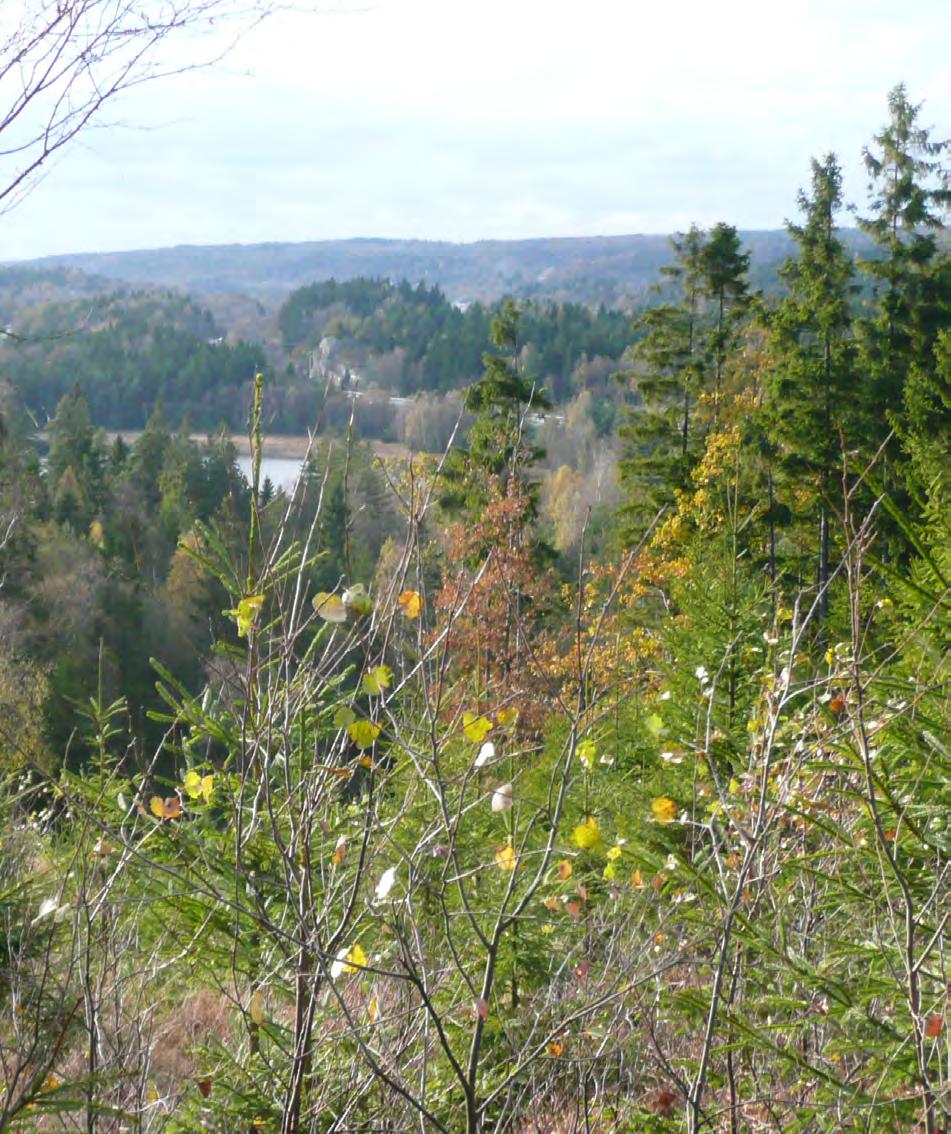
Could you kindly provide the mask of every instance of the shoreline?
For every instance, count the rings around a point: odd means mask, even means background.
[[[291,435],[269,434],[262,437],[263,458],[304,461],[312,442],[309,435]],[[401,443],[370,440],[368,442],[376,456],[382,458],[405,458],[411,455],[410,450]],[[104,434],[109,445],[118,437],[131,446],[142,436],[143,430],[125,430],[105,430]],[[239,456],[250,457],[250,440],[246,434],[234,433],[228,435]],[[197,444],[205,444],[211,435],[201,432],[194,432],[189,435],[191,440]],[[48,446],[49,436],[47,431],[34,433],[34,440]]]

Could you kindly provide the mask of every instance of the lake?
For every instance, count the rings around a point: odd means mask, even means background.
[[[288,493],[293,491],[299,477],[302,466],[301,460],[292,458],[274,458],[264,456],[261,462],[261,483],[263,485],[265,477],[269,477],[275,488],[282,489]],[[251,475],[251,461],[250,456],[239,456],[237,462],[243,474],[250,483]]]

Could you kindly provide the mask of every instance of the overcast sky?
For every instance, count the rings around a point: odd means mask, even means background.
[[[252,33],[223,65],[146,88],[120,106],[124,125],[87,133],[16,210],[0,218],[0,259],[193,243],[244,243],[370,236],[472,239],[664,232],[725,219],[743,228],[777,228],[794,212],[796,191],[808,178],[809,158],[832,149],[840,154],[851,199],[865,198],[860,149],[885,122],[887,90],[902,79],[938,137],[951,136],[951,3],[947,0],[655,0],[338,0],[348,10],[314,16],[284,15]]]

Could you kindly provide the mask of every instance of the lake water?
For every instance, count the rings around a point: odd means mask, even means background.
[[[289,493],[293,491],[300,474],[302,463],[299,459],[287,458],[273,458],[263,457],[261,463],[261,484],[263,484],[265,477],[269,477],[275,488],[280,488]],[[251,460],[249,456],[239,456],[237,462],[242,472],[249,482],[251,477]]]

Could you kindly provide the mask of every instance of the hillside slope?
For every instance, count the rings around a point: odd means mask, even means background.
[[[66,254],[30,262],[37,266],[73,268],[118,280],[178,287],[196,293],[245,293],[264,300],[278,301],[300,285],[331,278],[380,277],[439,285],[453,301],[494,300],[506,293],[614,306],[639,304],[669,258],[669,239],[662,234],[605,237],[488,241],[465,244],[411,240],[364,239],[248,245],[194,246],[100,254]],[[785,230],[741,232],[742,241],[751,250],[754,286],[767,286],[773,281],[775,267],[793,248]],[[856,232],[847,232],[848,243],[864,251],[867,241]]]

